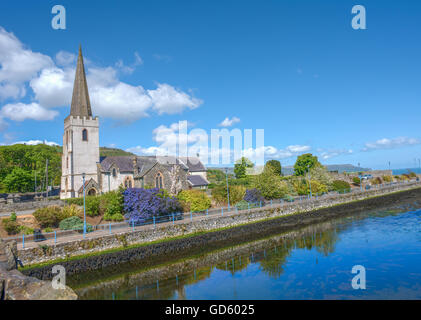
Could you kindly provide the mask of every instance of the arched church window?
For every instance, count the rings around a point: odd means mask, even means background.
[[[117,176],[117,171],[114,167],[112,170],[112,174],[115,179]]]
[[[124,184],[125,188],[132,188],[132,179],[131,181],[130,177],[127,177],[125,180]]]
[[[161,189],[163,188],[163,178],[161,173],[159,172],[158,172],[155,179],[155,187]]]
[[[68,177],[66,177],[65,180],[65,192],[69,191],[68,190]]]
[[[88,141],[88,133],[87,129],[83,129],[82,134],[82,140],[84,141]]]

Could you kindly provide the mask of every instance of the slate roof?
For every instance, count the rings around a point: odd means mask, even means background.
[[[164,165],[170,165],[175,163],[180,164],[182,168],[191,172],[206,171],[204,166],[198,158],[189,159],[185,158],[178,158],[171,156],[160,157],[150,156],[137,156],[137,163],[140,176],[141,176],[154,166],[158,162]],[[112,165],[114,164],[119,168],[120,172],[134,172],[133,167],[133,156],[110,156],[103,158],[101,158],[100,163],[102,171],[109,172]]]
[[[190,172],[197,172],[206,171],[206,169],[204,165],[202,163],[199,158],[195,157],[180,157],[179,159],[183,162],[188,166]]]
[[[199,175],[188,175],[187,178],[188,182],[194,187],[202,186],[206,186],[210,183],[208,181],[201,176]]]
[[[110,171],[111,166],[114,164],[118,167],[121,172],[133,172],[133,158],[135,157],[125,156],[110,156],[103,158],[100,163],[102,171],[106,171],[106,172]]]

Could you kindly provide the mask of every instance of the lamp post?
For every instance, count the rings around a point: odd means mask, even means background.
[[[84,214],[84,221],[83,232],[85,238],[86,232],[86,207],[85,190],[85,173],[82,173],[83,183],[83,198]]]
[[[307,170],[308,178],[309,186],[310,196],[310,200],[312,197],[311,182],[310,166],[311,165],[308,165]]]
[[[228,170],[226,167],[225,172],[226,170],[226,175],[227,191],[228,207],[229,212],[230,210],[230,201],[229,190],[228,175]]]

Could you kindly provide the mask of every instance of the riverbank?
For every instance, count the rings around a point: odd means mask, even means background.
[[[119,236],[121,241],[126,241],[123,245],[105,249],[101,252],[88,247],[89,252],[53,260],[46,259],[39,264],[24,268],[21,272],[42,279],[51,279],[51,265],[59,264],[64,266],[68,275],[77,274],[83,272],[96,270],[125,263],[142,263],[148,265],[152,265],[160,262],[173,260],[186,255],[197,254],[205,250],[210,250],[238,240],[252,239],[273,232],[286,232],[295,228],[325,221],[337,217],[345,216],[363,210],[373,209],[403,201],[407,199],[416,199],[421,197],[421,189],[418,184],[407,185],[405,190],[395,190],[386,194],[376,194],[376,190],[356,195],[343,195],[348,198],[331,199],[329,203],[318,203],[314,201],[293,207],[285,207],[257,209],[242,213],[229,215],[206,221],[207,225],[225,225],[224,227],[207,230],[203,228],[200,230],[195,223],[188,223],[189,229],[183,224],[164,226],[150,230],[142,236],[155,235],[154,241],[135,243],[130,243],[135,235],[135,239],[139,240],[139,234],[110,235],[114,239]],[[184,232],[193,230],[197,232],[187,232],[168,237],[158,238],[170,231],[181,231],[185,227]],[[83,251],[82,243],[77,243],[79,249]],[[43,252],[49,249],[37,248]],[[216,219],[213,224],[209,222]],[[53,249],[49,250],[51,255]],[[86,243],[93,240],[86,240]]]

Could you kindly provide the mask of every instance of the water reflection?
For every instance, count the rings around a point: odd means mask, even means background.
[[[401,267],[398,253],[403,258],[405,251],[400,251],[404,245],[407,253],[413,255],[407,268],[410,272],[414,265],[421,263],[420,226],[420,211],[401,213],[401,207],[388,210],[367,213],[320,224],[253,242],[219,250],[208,254],[147,270],[129,272],[112,279],[102,279],[94,283],[80,283],[75,288],[81,299],[235,299],[262,298],[266,299],[333,298],[361,298],[368,297],[381,298],[386,289],[356,296],[349,286],[351,264],[359,259],[370,268],[368,274],[378,271],[381,276],[370,279],[377,282],[376,289],[383,285],[386,278],[380,272],[393,273],[393,263],[385,267],[384,261],[393,260]],[[404,274],[394,280],[399,291],[421,298],[421,293],[418,289],[421,282],[421,275],[413,272],[408,277]],[[385,245],[388,232],[399,236],[400,232],[405,232],[407,240],[404,244],[398,240],[390,243],[389,252],[378,252],[374,250]],[[409,277],[412,282],[412,287],[402,291],[402,284],[409,283]],[[413,224],[418,220],[418,225]]]

